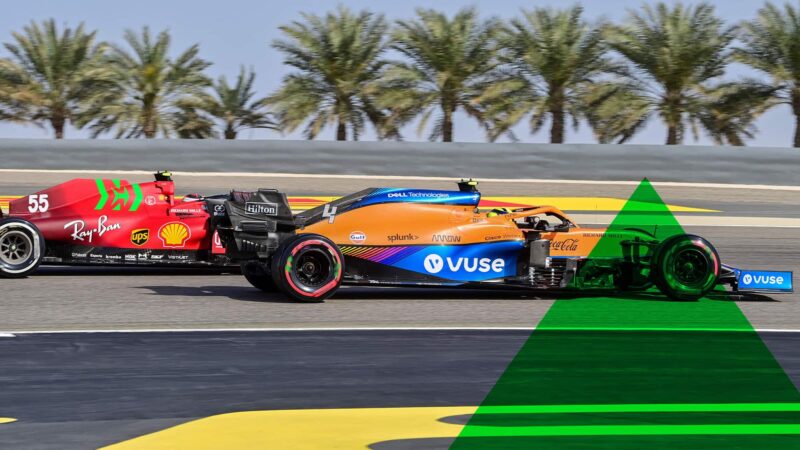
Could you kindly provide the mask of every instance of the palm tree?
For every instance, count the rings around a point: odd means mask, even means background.
[[[776,88],[753,80],[743,80],[734,82],[724,82],[713,84],[699,92],[692,106],[688,121],[695,135],[699,134],[697,128],[702,128],[717,145],[743,146],[745,138],[754,138],[757,131],[755,124],[756,119],[772,105],[771,99],[774,95]],[[598,83],[586,96],[587,108],[586,116],[600,143],[618,142],[623,144],[644,127],[653,114],[654,106],[652,97],[643,92],[640,84],[622,82]]]
[[[621,26],[611,26],[606,30],[610,48],[619,53],[630,65],[628,80],[611,88],[608,92],[615,92],[610,101],[594,115],[592,120],[595,125],[603,124],[595,130],[601,141],[616,139],[625,141],[645,125],[654,114],[658,114],[667,127],[666,145],[674,145],[682,142],[688,124],[695,134],[698,126],[712,132],[706,127],[709,108],[719,95],[713,92],[721,87],[714,84],[723,73],[730,57],[729,45],[735,36],[735,28],[724,26],[723,21],[715,15],[714,8],[705,2],[691,8],[679,3],[670,8],[666,3],[660,3],[655,6],[645,5],[641,12],[631,11],[627,22]],[[741,133],[746,130],[730,130],[726,133]],[[759,97],[750,91],[754,102]],[[726,125],[736,125],[735,120]]]
[[[140,36],[130,29],[125,32],[124,41],[132,48],[132,53],[121,47],[114,45],[108,63],[115,70],[116,86],[107,93],[103,104],[87,119],[94,136],[116,129],[115,136],[119,138],[156,138],[159,134],[164,137],[178,135],[182,123],[181,115],[185,112],[186,104],[199,104],[205,94],[204,88],[210,85],[210,81],[202,72],[211,64],[198,57],[199,45],[193,45],[173,59],[169,55],[170,37],[167,31],[161,31],[153,41],[149,28],[144,27]]]
[[[769,75],[772,79],[773,85],[778,88],[775,93],[775,104],[786,104],[791,107],[796,121],[793,145],[800,148],[800,11],[789,3],[785,4],[782,10],[770,2],[759,10],[757,19],[743,23],[741,38],[744,46],[735,50],[735,59],[749,65]]]
[[[507,105],[509,89],[518,88],[509,75],[502,72],[497,56],[498,48],[497,36],[500,28],[499,22],[495,19],[479,20],[477,13],[472,7],[458,11],[452,19],[440,12],[426,9],[417,9],[417,19],[410,21],[399,21],[393,34],[393,48],[408,58],[409,62],[397,61],[386,72],[381,83],[381,104],[392,110],[391,124],[398,126],[422,114],[417,133],[421,134],[432,116],[438,112],[435,123],[429,135],[430,141],[440,138],[445,142],[452,142],[454,136],[453,117],[458,110],[462,110],[469,116],[475,118],[482,126],[487,127],[488,109],[497,108],[497,104]]]
[[[380,137],[391,137],[397,134],[383,127],[384,114],[374,103],[374,82],[378,79],[385,64],[381,57],[387,47],[387,24],[383,16],[364,11],[354,14],[342,6],[334,13],[329,13],[322,17],[306,13],[302,15],[304,22],[297,21],[280,27],[286,38],[273,41],[272,46],[285,55],[284,63],[298,70],[285,76],[282,81],[283,86],[266,100],[275,112],[282,129],[291,132],[305,123],[304,135],[309,139],[314,139],[328,125],[336,126],[336,140],[346,140],[349,134],[356,141],[364,131],[366,121],[374,123]]]
[[[23,33],[13,33],[14,43],[6,43],[5,47],[11,54],[10,58],[0,59],[0,110],[0,117],[23,122],[31,122],[40,126],[49,124],[58,140],[63,138],[66,124],[78,120],[85,110],[107,86],[112,72],[100,64],[106,45],[96,42],[96,32],[87,32],[81,23],[75,30],[68,27],[61,32],[52,18],[40,25],[34,22],[24,28]]]
[[[520,90],[515,93],[511,109],[503,112],[494,122],[494,133],[506,131],[530,111],[530,128],[532,133],[537,133],[550,118],[550,143],[564,143],[565,121],[568,115],[576,128],[588,109],[586,98],[601,77],[616,68],[606,55],[606,48],[602,39],[602,27],[589,25],[581,19],[583,10],[579,5],[563,10],[538,8],[531,11],[523,11],[522,18],[513,19],[503,35],[504,61],[514,68],[522,82]]]
[[[253,86],[255,79],[255,73],[251,68],[248,72],[242,67],[234,85],[229,85],[225,77],[221,76],[213,86],[213,97],[209,98],[203,108],[223,123],[223,134],[226,139],[236,139],[238,132],[248,129],[270,129],[277,130],[278,126],[272,119],[265,106],[265,99],[253,99],[255,93]]]
[[[208,103],[214,99],[203,96],[187,98],[178,102],[176,110],[169,117],[172,121],[174,125],[174,130],[178,137],[182,139],[201,139],[216,138],[219,136],[215,129],[217,124],[214,117],[209,115],[206,111]]]

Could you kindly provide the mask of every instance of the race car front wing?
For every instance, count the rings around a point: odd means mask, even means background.
[[[733,292],[742,293],[793,293],[793,272],[789,271],[779,271],[745,270],[723,265],[721,274],[719,280],[720,284],[729,284],[732,288]]]

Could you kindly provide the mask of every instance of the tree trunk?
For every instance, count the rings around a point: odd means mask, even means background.
[[[677,145],[681,143],[681,137],[679,133],[679,129],[682,121],[682,109],[683,107],[682,94],[680,90],[668,91],[666,95],[666,113],[664,117],[668,130],[666,145]]]
[[[157,131],[155,123],[155,95],[149,94],[144,97],[143,104],[143,124],[142,131],[146,139],[152,139],[156,137]]]
[[[56,116],[51,119],[51,125],[53,128],[55,135],[55,139],[64,139],[64,130],[66,121],[63,116]]]
[[[444,114],[442,128],[442,134],[443,142],[453,142],[453,112],[451,108],[445,105],[444,110]]]
[[[666,145],[676,145],[679,143],[678,140],[678,128],[676,125],[668,124],[668,133],[667,138]]]
[[[341,119],[340,118],[337,127],[337,133],[336,137],[338,141],[345,141],[347,140],[347,136],[346,123]]]
[[[224,131],[224,135],[225,139],[231,140],[236,139],[237,135],[237,133],[233,128],[232,126],[228,125]]]
[[[800,148],[800,90],[796,89],[792,91],[791,98],[792,107],[795,117],[795,130],[793,146],[796,148]]]
[[[794,138],[794,147],[796,148],[800,148],[800,116],[796,112],[795,116],[796,126]]]
[[[563,111],[552,111],[552,123],[550,137],[550,142],[553,144],[561,144],[564,142],[565,114]]]
[[[550,133],[550,142],[553,144],[562,144],[564,141],[565,119],[564,102],[564,94],[563,89],[556,87],[551,89],[549,93],[551,102],[550,112],[552,121]]]

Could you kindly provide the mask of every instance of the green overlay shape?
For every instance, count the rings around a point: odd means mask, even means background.
[[[733,300],[705,298],[695,302],[674,302],[652,290],[642,294],[624,294],[614,297],[583,297],[557,300],[525,343],[450,448],[454,450],[545,449],[571,450],[576,449],[658,449],[749,450],[800,449],[800,394]],[[643,180],[590,254],[590,260],[622,256],[617,234],[633,228],[653,234],[659,241],[684,232],[650,183]]]

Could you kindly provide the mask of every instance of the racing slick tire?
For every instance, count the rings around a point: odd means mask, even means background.
[[[0,219],[0,277],[7,278],[23,278],[34,272],[40,265],[45,253],[45,240],[36,226],[32,223],[25,220],[13,218]]]
[[[291,237],[280,246],[273,258],[271,272],[275,283],[279,290],[294,300],[302,302],[321,302],[335,293],[341,284],[344,258],[336,245],[325,237],[315,234],[302,234]]]
[[[263,263],[255,261],[248,261],[240,263],[241,273],[252,286],[265,292],[276,292],[278,289],[271,275]]]
[[[692,301],[700,299],[713,289],[717,282],[721,267],[719,255],[713,246],[704,238],[694,235],[679,235],[669,238],[660,244],[652,261],[651,274],[654,282],[662,293],[672,299],[682,301]]]

